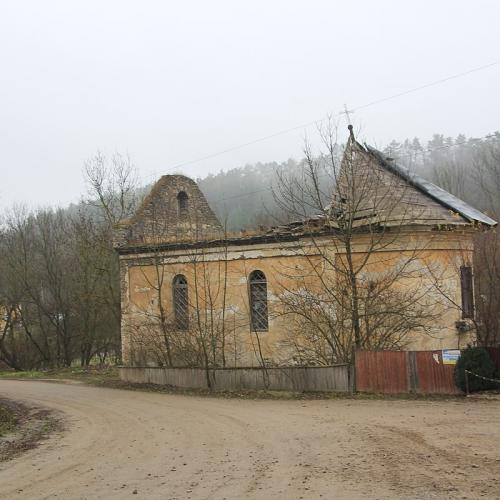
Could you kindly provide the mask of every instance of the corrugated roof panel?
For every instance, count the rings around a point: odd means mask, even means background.
[[[471,222],[476,221],[491,226],[497,225],[496,221],[486,215],[450,193],[393,161],[388,161],[383,153],[365,144],[366,150],[376,158],[383,167],[404,179],[442,205],[458,213]]]

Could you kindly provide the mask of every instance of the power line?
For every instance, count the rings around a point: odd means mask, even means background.
[[[491,63],[481,66],[459,73],[416,87],[410,89],[396,94],[373,101],[363,105],[356,108],[351,109],[350,111],[354,111],[362,109],[390,100],[415,92],[437,85],[444,83],[451,80],[455,79],[480,71],[494,66],[500,64],[500,59]]]
[[[500,64],[500,59],[485,65],[480,66],[433,81],[420,86],[414,87],[404,91],[372,101],[362,105],[333,114],[333,116],[338,116],[360,110],[385,102],[444,83],[476,72],[481,71]],[[311,121],[285,129],[276,132],[241,144],[237,145],[191,160],[182,162],[175,165],[163,171],[168,172],[209,159],[253,145],[279,136],[317,124],[324,122],[328,117],[323,118]]]
[[[499,134],[490,134],[477,138],[473,138],[459,142],[456,142],[452,144],[434,147],[435,148],[427,148],[415,151],[414,153],[410,153],[403,155],[399,155],[395,158],[396,160],[408,157],[412,157],[419,154],[424,155],[425,153],[429,153],[440,150],[447,149],[458,146],[465,146],[472,147],[477,145],[473,143],[468,144],[470,140],[479,141],[496,137],[500,138]],[[250,192],[236,195],[209,201],[211,205],[215,205],[226,201],[234,199],[241,198],[265,192],[271,192],[273,188],[264,188]],[[328,174],[323,174],[319,177],[324,177]]]

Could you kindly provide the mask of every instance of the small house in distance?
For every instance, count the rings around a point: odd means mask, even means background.
[[[115,246],[120,258],[123,363],[127,366],[201,366],[206,367],[308,365],[332,364],[349,360],[353,349],[457,349],[474,340],[473,233],[496,225],[495,221],[437,186],[402,167],[373,148],[355,141],[352,130],[337,177],[330,204],[319,215],[250,235],[226,234],[195,182],[182,175],[162,176],[133,218],[117,227]]]

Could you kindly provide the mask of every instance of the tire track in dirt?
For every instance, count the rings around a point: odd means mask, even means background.
[[[369,452],[369,459],[361,468],[363,474],[375,480],[382,480],[391,485],[393,493],[402,495],[411,488],[417,498],[452,498],[456,497],[473,499],[481,497],[498,498],[499,488],[496,478],[500,477],[500,464],[498,460],[470,453],[463,449],[450,451],[428,442],[421,433],[408,428],[399,428],[388,425],[377,425],[373,427],[358,429],[362,442],[372,443],[365,447]]]
[[[319,401],[257,401],[193,397],[26,381],[0,381],[0,394],[64,413],[67,431],[49,439],[38,448],[0,466],[0,498],[28,499],[49,498],[80,499],[101,498],[222,499],[397,498],[498,498],[500,494],[497,479],[500,475],[500,433],[498,426],[499,403],[477,404],[459,404],[449,401],[371,401],[340,399]],[[476,470],[466,466],[472,456],[481,464]]]

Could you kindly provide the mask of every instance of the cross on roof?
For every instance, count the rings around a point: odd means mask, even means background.
[[[344,104],[344,111],[340,112],[340,114],[342,114],[346,115],[347,124],[350,125],[351,125],[351,123],[350,114],[354,113],[354,111],[348,109],[346,104]]]

